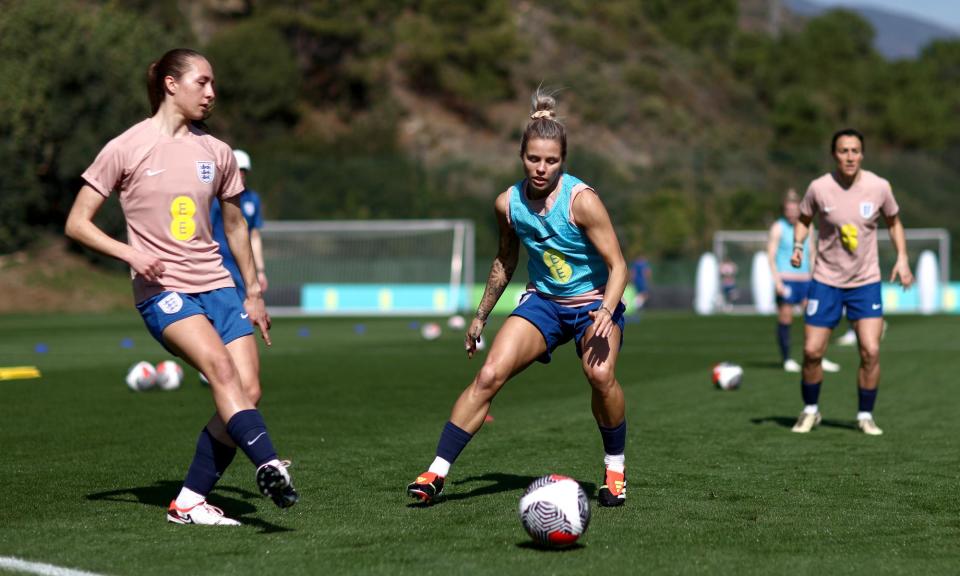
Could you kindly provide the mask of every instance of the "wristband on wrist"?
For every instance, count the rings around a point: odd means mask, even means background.
[[[803,247],[803,243],[801,242],[794,242],[794,246],[793,244],[794,249],[802,249]]]

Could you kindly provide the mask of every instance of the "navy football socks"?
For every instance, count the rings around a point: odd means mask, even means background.
[[[204,427],[198,438],[195,454],[188,471],[183,486],[203,496],[208,495],[232,461],[236,453],[236,447],[231,447],[220,442]]]
[[[436,455],[441,458],[452,464],[456,459],[471,439],[472,435],[452,423],[448,421],[443,428],[437,448]]]
[[[227,431],[233,441],[257,467],[278,457],[272,444],[262,417],[258,410],[254,409],[238,411],[227,423]]]
[[[777,327],[777,333],[778,341],[783,361],[790,359],[790,324],[783,324],[778,322]]]
[[[878,391],[877,388],[870,390],[862,388],[858,388],[858,396],[859,412],[865,412],[872,413],[875,404]]]
[[[624,453],[626,440],[626,434],[627,428],[625,419],[617,427],[610,428],[598,425],[601,435],[605,454],[612,455],[620,455]]]
[[[818,404],[818,400],[822,382],[812,383],[801,382],[801,390],[804,403],[809,406]]]

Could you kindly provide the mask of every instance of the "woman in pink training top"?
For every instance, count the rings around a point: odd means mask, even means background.
[[[148,67],[147,90],[153,114],[109,142],[82,176],[85,181],[68,216],[66,235],[86,246],[130,264],[136,304],[150,332],[163,346],[208,376],[216,411],[201,431],[194,458],[178,497],[169,505],[167,520],[178,524],[239,525],[205,499],[234,457],[238,445],[255,465],[258,489],[281,507],[292,506],[298,499],[285,464],[278,459],[257,405],[261,395],[258,348],[252,332],[255,325],[269,346],[269,322],[252,258],[248,233],[238,199],[243,187],[231,147],[195,126],[210,114],[215,100],[215,77],[210,63],[196,51],[175,48]],[[241,302],[228,271],[222,265],[217,245],[212,238],[209,211],[213,198],[220,198],[227,239],[246,283],[246,299]],[[96,227],[94,216],[112,193],[117,192],[127,223],[128,244],[115,240]]]
[[[803,245],[814,217],[818,218],[817,258],[807,299],[804,353],[801,388],[805,407],[791,431],[805,434],[821,422],[818,401],[823,374],[821,362],[828,346],[830,334],[839,322],[844,309],[858,336],[861,361],[857,378],[859,402],[858,427],[866,434],[875,436],[883,433],[872,416],[880,377],[879,347],[883,326],[881,282],[876,233],[880,219],[885,221],[898,255],[889,281],[898,279],[905,288],[913,283],[899,208],[888,181],[861,168],[865,148],[863,134],[848,128],[834,134],[830,148],[837,168],[811,183],[800,205],[800,217],[794,228],[794,244],[791,264],[795,269],[801,266]]]

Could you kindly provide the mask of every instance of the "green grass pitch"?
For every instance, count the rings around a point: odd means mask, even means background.
[[[134,361],[167,359],[133,313],[78,316],[11,316],[0,318],[0,366],[35,364],[44,372],[40,380],[0,381],[0,555],[108,574],[650,574],[955,574],[960,566],[960,452],[957,441],[960,403],[960,326],[956,317],[893,317],[882,350],[883,377],[876,415],[885,435],[869,438],[855,430],[855,349],[832,347],[828,355],[843,366],[841,373],[827,376],[821,401],[825,424],[807,436],[788,431],[801,408],[798,379],[777,367],[773,318],[651,314],[628,326],[618,374],[628,401],[628,503],[623,509],[594,509],[590,527],[579,547],[559,553],[530,547],[515,512],[522,491],[531,479],[550,472],[574,476],[594,497],[601,472],[602,447],[590,410],[590,395],[571,344],[559,349],[551,366],[536,365],[508,384],[493,406],[494,418],[466,449],[448,481],[446,502],[425,509],[411,506],[403,487],[430,463],[439,433],[454,400],[483,360],[464,358],[460,333],[445,329],[442,338],[427,343],[406,319],[283,319],[275,322],[273,348],[263,353],[263,412],[280,455],[294,460],[292,472],[303,499],[296,507],[282,512],[256,493],[252,466],[241,454],[209,500],[246,524],[238,529],[167,525],[164,509],[179,487],[201,426],[213,409],[210,395],[190,368],[180,391],[132,393],[123,385],[124,372]],[[710,365],[725,359],[745,366],[744,384],[738,392],[715,391],[710,384]],[[800,356],[800,322],[794,328],[794,354]],[[133,349],[119,345],[131,337]]]

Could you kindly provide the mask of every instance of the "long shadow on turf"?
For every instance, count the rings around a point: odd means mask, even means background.
[[[785,428],[792,428],[796,421],[796,417],[778,416],[769,416],[767,417],[750,419],[751,423],[759,425],[760,424],[773,423]],[[848,429],[853,430],[858,429],[856,424],[852,422],[839,420],[823,419],[819,425],[825,427]]]
[[[479,482],[484,484],[466,492],[445,492],[443,498],[428,505],[418,502],[410,504],[407,507],[418,508],[427,507],[449,501],[453,501],[517,490],[523,490],[539,477],[504,473],[489,473],[465,478],[452,483],[453,486],[461,487]],[[597,488],[596,484],[580,482],[581,486],[591,499]]]
[[[530,541],[524,541],[516,544],[516,548],[532,550],[539,552],[559,553],[572,552],[586,548],[585,544],[578,543],[562,548],[553,548],[537,544]]]
[[[766,368],[770,369],[783,370],[783,363],[776,361],[755,361],[745,361],[740,363],[747,368]]]
[[[149,486],[133,487],[88,494],[85,498],[90,501],[99,501],[118,502],[126,504],[137,504],[165,509],[169,506],[171,496],[176,494],[182,485],[182,481],[166,480],[160,480]],[[292,531],[292,529],[267,522],[255,517],[244,517],[256,512],[256,508],[247,501],[261,498],[259,494],[233,487],[218,487],[213,504],[217,505],[224,510],[227,516],[240,520],[243,524],[258,528],[261,533],[272,533]],[[228,497],[223,493],[231,493],[238,497]]]

